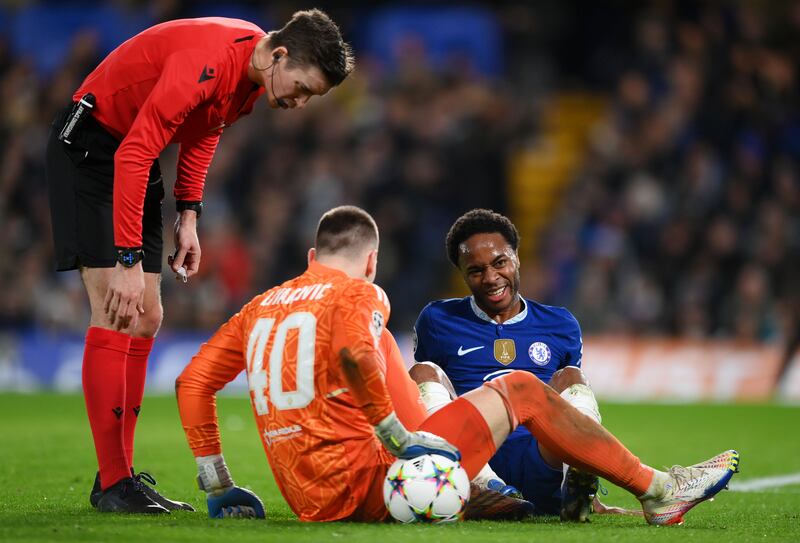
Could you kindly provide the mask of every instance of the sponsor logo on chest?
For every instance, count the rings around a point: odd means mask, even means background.
[[[472,352],[483,349],[485,347],[483,346],[479,346],[468,348],[464,348],[463,346],[459,346],[459,348],[457,352],[458,356],[461,357],[471,352]]]
[[[303,435],[302,428],[298,425],[292,425],[271,430],[264,429],[262,433],[265,443],[270,446],[278,442],[296,438]]]

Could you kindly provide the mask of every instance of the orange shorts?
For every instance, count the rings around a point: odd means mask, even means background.
[[[347,517],[341,520],[347,521],[360,522],[381,522],[389,519],[389,513],[384,503],[383,494],[383,487],[386,476],[391,463],[376,465],[372,470],[371,476],[366,474],[364,483],[368,485],[368,490],[362,503]]]

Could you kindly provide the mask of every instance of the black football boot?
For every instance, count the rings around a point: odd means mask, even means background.
[[[195,511],[194,507],[187,503],[175,501],[169,499],[162,495],[149,485],[157,485],[156,481],[149,473],[141,472],[133,475],[133,478],[139,482],[142,486],[146,495],[153,501],[170,511],[174,510]]]
[[[134,478],[125,478],[103,491],[97,502],[96,509],[101,512],[109,512],[139,514],[169,514],[168,510],[149,498],[145,492],[144,485]]]
[[[190,504],[171,500],[163,496],[149,485],[155,485],[156,481],[149,473],[143,472],[135,474],[132,468],[132,478],[138,482],[142,487],[145,494],[153,501],[168,510],[177,510],[196,511]],[[99,472],[97,472],[93,487],[90,496],[90,502],[93,507],[97,507],[98,502],[103,493],[100,481]]]

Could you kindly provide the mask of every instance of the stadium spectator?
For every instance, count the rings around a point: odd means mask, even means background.
[[[572,256],[577,268],[577,280],[558,291],[550,291],[545,299],[572,307],[587,332],[669,333],[694,337],[724,337],[782,344],[796,343],[796,293],[798,285],[795,256],[800,245],[798,233],[798,174],[800,113],[797,108],[796,50],[786,46],[786,31],[793,18],[782,19],[781,9],[767,10],[751,4],[705,5],[692,12],[646,7],[635,17],[633,47],[617,50],[624,61],[601,66],[614,82],[611,112],[595,130],[589,159],[570,190],[565,210],[546,233],[560,242],[546,245],[541,261],[559,261],[564,238],[576,248]],[[607,56],[596,56],[597,72]]]

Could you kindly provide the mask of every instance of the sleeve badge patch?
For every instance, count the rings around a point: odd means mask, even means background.
[[[371,321],[369,326],[370,330],[375,342],[376,348],[378,344],[384,327],[384,318],[382,313],[375,309],[372,313]]]

